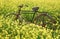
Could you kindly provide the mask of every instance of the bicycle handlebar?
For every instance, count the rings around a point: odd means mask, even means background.
[[[23,8],[24,6],[28,7],[28,5],[24,5],[22,4],[17,7]]]

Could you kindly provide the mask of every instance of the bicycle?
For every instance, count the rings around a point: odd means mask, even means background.
[[[48,22],[44,21],[48,19],[49,23],[51,22],[51,23],[56,23],[56,20],[52,18],[53,17],[48,14],[48,12],[40,12],[38,11],[39,10],[39,7],[34,7],[32,8],[32,11],[28,11],[28,10],[25,11],[25,10],[22,10],[22,8],[25,6],[23,4],[17,7],[19,7],[18,13],[11,13],[17,17],[15,17],[15,20],[19,19],[19,21],[22,24],[23,21],[24,19],[23,16],[21,16],[21,14],[33,14],[32,19],[30,22],[36,24],[36,25],[42,25],[44,28]],[[22,13],[22,12],[27,12],[28,11],[28,12],[33,12],[33,13]],[[26,7],[29,7],[27,5],[25,5]],[[9,14],[6,17],[12,14]],[[45,17],[47,17],[47,19]],[[48,19],[48,18],[50,18]],[[27,20],[29,20],[27,19]],[[51,19],[49,20],[49,19]],[[26,21],[26,20],[25,21]]]

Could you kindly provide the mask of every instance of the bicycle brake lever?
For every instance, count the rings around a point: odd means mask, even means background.
[[[28,7],[28,5],[24,5],[27,7]]]

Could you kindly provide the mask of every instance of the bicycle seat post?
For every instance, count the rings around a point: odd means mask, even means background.
[[[31,23],[32,22],[33,22],[34,17],[36,13],[37,12],[38,12],[39,7],[33,7],[32,9],[34,13],[32,19]]]

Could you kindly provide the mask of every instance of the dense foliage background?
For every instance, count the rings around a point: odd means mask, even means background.
[[[60,0],[0,0],[0,39],[60,39]],[[21,10],[31,10],[32,7],[37,6],[39,7],[39,11],[42,12],[47,11],[45,12],[49,12],[47,13],[52,16],[56,19],[57,23],[55,24],[53,25],[55,26],[50,25],[45,27],[39,26],[32,23],[31,23],[24,25],[26,22],[25,23],[24,21],[22,25],[18,25],[19,21],[18,20],[16,21],[12,21],[14,20],[14,16],[10,17],[4,18],[6,14],[10,13],[17,12],[18,8],[17,6],[21,5],[19,4],[25,4],[29,6],[27,7],[25,7]],[[28,17],[28,15],[26,15],[27,17]],[[47,28],[46,29],[46,27],[47,27]],[[27,18],[27,19],[28,19],[28,18]]]

